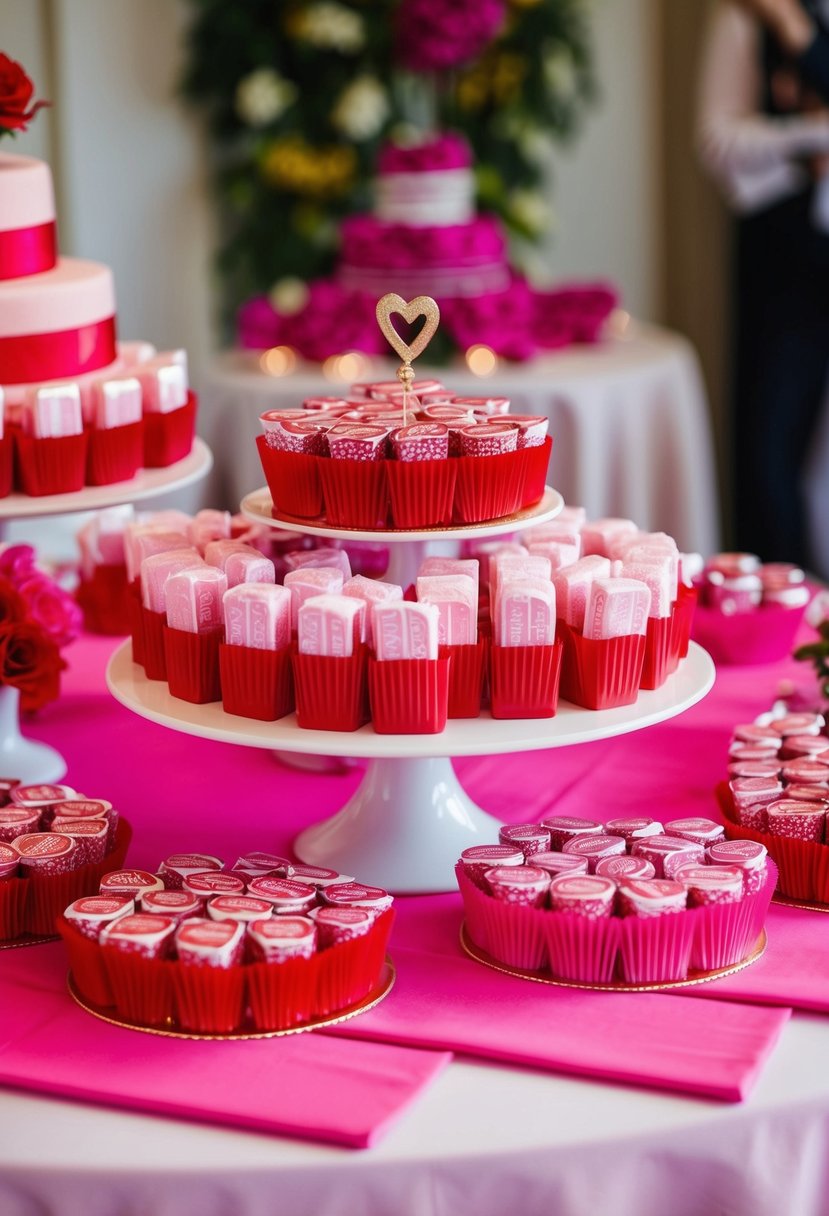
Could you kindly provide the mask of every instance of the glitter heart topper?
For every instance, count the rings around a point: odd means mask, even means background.
[[[440,318],[440,312],[437,302],[429,296],[419,296],[407,302],[397,293],[389,293],[379,300],[376,307],[377,321],[384,336],[403,362],[397,373],[403,387],[404,395],[403,409],[405,423],[410,387],[415,377],[411,364],[425,349],[437,330]],[[423,316],[425,325],[410,343],[405,342],[392,322],[392,315],[400,315],[406,323],[411,324]]]

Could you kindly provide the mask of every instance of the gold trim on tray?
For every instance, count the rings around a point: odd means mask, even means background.
[[[394,985],[396,978],[396,971],[391,959],[387,956],[379,980],[363,1000],[331,1015],[314,1019],[310,1022],[288,1028],[270,1031],[241,1031],[224,1034],[202,1033],[180,1030],[171,1023],[165,1026],[149,1027],[119,1018],[113,1009],[94,1005],[81,996],[71,973],[67,977],[68,990],[73,1000],[86,1012],[106,1023],[142,1033],[184,1040],[237,1041],[274,1038],[306,1032],[325,1027],[336,1026],[372,1009],[385,999]]]
[[[810,901],[789,897],[775,892],[772,898],[772,903],[784,907],[788,907],[818,912],[819,913],[829,913],[829,904],[816,901]]]
[[[665,991],[695,986],[735,974],[758,960],[764,952],[767,944],[766,930],[762,930],[753,950],[746,958],[739,962],[720,969],[709,971],[690,971],[687,978],[681,980],[634,984],[620,980],[607,983],[591,983],[555,978],[549,972],[530,971],[511,967],[499,961],[475,944],[469,937],[465,921],[460,928],[460,945],[468,956],[490,968],[511,976],[549,985],[600,992],[636,992]]]
[[[6,941],[0,941],[0,950],[8,950],[54,942],[59,940],[58,935],[30,935]]]

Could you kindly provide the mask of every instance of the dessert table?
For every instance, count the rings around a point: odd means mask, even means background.
[[[458,895],[401,898],[390,952],[398,970],[398,985],[383,1005],[333,1033],[248,1044],[178,1044],[178,1063],[162,1084],[180,1100],[179,1118],[158,1118],[135,1102],[125,1111],[116,1094],[86,1105],[49,1092],[73,1051],[78,1074],[103,1093],[125,1064],[113,1051],[114,1036],[126,1036],[134,1070],[157,1076],[161,1040],[104,1026],[99,1048],[86,1027],[82,1042],[66,1044],[46,999],[84,1019],[63,992],[61,947],[49,945],[0,952],[0,982],[18,995],[0,1009],[0,1211],[6,1216],[138,1213],[214,1216],[383,1214],[499,1216],[517,1202],[524,1216],[613,1212],[615,1216],[683,1216],[724,1210],[732,1216],[805,1216],[822,1211],[829,1158],[829,1077],[822,1065],[829,1047],[829,920],[819,914],[772,908],[766,956],[736,977],[677,994],[582,994],[544,987],[488,972],[458,953]],[[113,640],[84,638],[70,649],[65,695],[27,731],[61,746],[69,762],[68,781],[87,794],[109,797],[133,823],[132,865],[154,866],[165,852],[196,847],[228,857],[254,847],[284,850],[298,827],[328,814],[349,797],[360,777],[352,766],[324,776],[285,769],[273,755],[180,735],[136,718],[107,697],[102,678]],[[765,667],[721,669],[710,696],[680,717],[632,735],[527,755],[464,758],[456,766],[466,788],[487,810],[513,821],[537,819],[555,806],[560,814],[714,814],[713,784],[722,777],[730,728],[768,708],[782,678],[806,678],[803,668],[790,662]],[[209,1048],[258,1049],[248,1110],[272,1090],[282,1104],[330,1115],[344,1094],[360,1105],[367,1062],[360,1049],[397,1051],[387,1065],[389,1086],[419,1072],[416,1089],[361,1151],[319,1142],[325,1133],[300,1139],[261,1133],[237,1117],[228,1129],[195,1122],[189,1095],[210,1072]],[[304,1076],[282,1049],[286,1043],[315,1050],[322,1071]],[[226,1076],[213,1102],[239,1106],[240,1071]],[[12,1073],[16,1039],[34,1047]],[[809,959],[798,956],[798,932],[808,940]],[[425,974],[430,1000],[417,1001]],[[62,1094],[86,1092],[79,1079]]]
[[[472,374],[463,364],[437,370],[418,365],[418,376],[437,375],[458,394],[478,397],[492,390],[511,399],[513,412],[547,414],[555,444],[551,460],[551,479],[567,502],[585,505],[590,517],[617,516],[633,517],[644,530],[663,529],[675,537],[681,549],[711,554],[719,547],[719,528],[716,481],[708,407],[697,356],[688,342],[673,332],[631,321],[625,314],[612,335],[599,345],[569,348],[543,356],[525,365],[501,363],[490,380]],[[217,455],[210,500],[234,505],[263,479],[254,440],[259,431],[258,415],[265,409],[297,407],[304,397],[342,393],[347,385],[324,377],[320,366],[304,365],[285,377],[262,372],[257,354],[237,351],[219,355],[202,385],[199,431]],[[356,379],[393,379],[395,363],[364,360]]]

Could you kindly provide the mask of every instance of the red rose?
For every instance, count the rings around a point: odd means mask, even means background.
[[[0,51],[0,132],[24,130],[40,108],[50,103],[42,101],[32,103],[34,85],[20,64]]]
[[[0,627],[12,622],[21,622],[25,620],[28,614],[28,608],[24,601],[10,581],[4,577],[0,576]]]
[[[21,695],[21,710],[28,712],[41,708],[46,702],[56,699],[59,693],[60,672],[65,665],[55,644],[47,637],[39,626],[26,622],[14,622],[0,625],[0,682],[17,688]]]

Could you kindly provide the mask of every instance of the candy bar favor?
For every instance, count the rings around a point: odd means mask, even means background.
[[[222,608],[225,632],[225,640],[228,645],[260,650],[280,651],[289,645],[291,634],[291,613],[293,596],[291,590],[283,586],[245,583],[227,590],[222,598]]]
[[[584,627],[588,598],[592,584],[597,578],[608,579],[611,573],[609,558],[597,555],[589,555],[554,573],[553,579],[556,595],[556,603],[558,616],[574,629],[581,632]]]
[[[164,587],[168,625],[172,629],[188,633],[200,634],[220,629],[223,622],[222,599],[227,589],[227,579],[221,570],[209,565],[184,569],[169,576]]]
[[[337,595],[317,595],[309,598],[299,607],[297,619],[297,633],[299,653],[309,655],[342,658],[352,656],[355,648],[362,640],[365,605],[361,600]]]
[[[360,600],[366,607],[363,619],[364,640],[369,646],[373,646],[372,622],[371,611],[373,604],[403,600],[403,589],[397,585],[359,575],[350,578],[341,586],[342,595]]]
[[[438,634],[439,610],[434,604],[403,601],[374,603],[371,611],[372,627],[376,656],[379,661],[407,659],[436,659],[438,652]]]
[[[206,966],[227,969],[237,964],[241,959],[245,929],[242,923],[232,920],[214,920],[198,917],[183,921],[175,930],[175,948],[179,961],[185,965]]]
[[[583,635],[588,638],[598,640],[635,635],[643,635],[646,630],[652,594],[646,584],[631,578],[599,578],[593,580],[589,588],[584,614]]]
[[[83,896],[74,901],[64,911],[63,915],[74,924],[83,935],[94,941],[98,941],[104,928],[123,917],[133,914],[135,907],[134,900],[128,896],[98,896]]]
[[[478,605],[476,585],[468,576],[448,574],[418,575],[416,582],[417,602],[434,605],[438,611],[438,643],[442,646],[471,645],[477,641],[478,629]]]
[[[252,948],[253,957],[266,963],[279,964],[295,959],[310,959],[314,954],[317,936],[317,929],[314,921],[302,916],[286,915],[275,918],[254,920],[248,927],[247,936]]]
[[[198,896],[179,890],[165,890],[145,891],[139,898],[140,911],[144,913],[161,915],[172,918],[177,922],[199,915],[203,906],[203,900]]]
[[[343,592],[344,578],[341,570],[333,567],[304,565],[297,569],[289,570],[284,577],[283,584],[291,593],[291,628],[296,631],[298,624],[298,612],[303,603],[313,596],[336,596]]]

